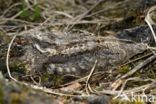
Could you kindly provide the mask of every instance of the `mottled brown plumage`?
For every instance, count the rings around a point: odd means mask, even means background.
[[[116,36],[106,36],[108,37],[96,36],[91,34],[87,32],[73,31],[67,33],[63,32],[50,31],[46,30],[33,30],[29,32],[31,33],[26,33],[26,34],[21,37],[23,37],[28,40],[29,40],[30,45],[24,47],[26,51],[24,57],[22,58],[27,60],[27,63],[29,60],[29,65],[30,69],[43,69],[50,73],[61,74],[68,74],[68,73],[76,75],[85,74],[90,71],[93,65],[96,60],[98,61],[96,68],[99,70],[106,70],[116,66],[122,64],[127,61],[131,57],[137,54],[146,50],[146,45],[140,42],[139,43],[135,42],[134,43],[132,39],[127,39],[120,34],[119,34]],[[135,28],[133,32],[139,30]],[[117,39],[117,36],[121,37]]]

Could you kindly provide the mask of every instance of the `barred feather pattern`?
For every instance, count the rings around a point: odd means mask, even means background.
[[[84,34],[75,34],[69,33],[71,34],[65,33],[67,34],[59,33],[52,33],[41,31],[35,31],[33,35],[33,32],[27,34],[26,36],[30,35],[29,36],[29,40],[32,45],[36,51],[40,52],[40,54],[41,58],[36,58],[37,61],[33,61],[36,62],[40,62],[39,59],[42,60],[43,58],[47,58],[42,63],[44,68],[47,72],[57,74],[73,74],[80,75],[80,74],[89,72],[91,69],[93,65],[96,60],[98,61],[96,66],[97,70],[107,70],[111,68],[121,64],[127,61],[131,57],[137,54],[142,52],[147,49],[146,45],[142,43],[136,43],[130,40],[116,38],[115,36],[109,36],[105,37],[92,35]]]

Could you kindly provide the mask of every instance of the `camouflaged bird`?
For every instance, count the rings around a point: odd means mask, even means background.
[[[147,48],[145,42],[147,42],[147,44],[150,40],[151,42],[150,31],[147,26],[143,26],[141,30],[139,26],[133,29],[123,31],[123,32],[119,33],[115,36],[105,36],[107,37],[93,35],[85,31],[80,31],[62,32],[47,30],[43,30],[39,29],[35,30],[32,30],[27,33],[25,33],[22,37],[28,41],[29,41],[29,44],[25,46],[25,53],[23,57],[21,58],[27,62],[30,70],[35,69],[37,70],[42,69],[48,72],[48,73],[59,74],[71,74],[78,75],[85,74],[89,72],[93,66],[96,60],[97,60],[96,69],[99,70],[107,70],[118,65],[120,65],[126,62],[127,61],[133,56],[146,50]],[[130,36],[132,35],[129,34],[134,33],[135,35]],[[145,36],[141,36],[141,34],[145,34]],[[137,40],[136,42],[136,38],[138,38]]]

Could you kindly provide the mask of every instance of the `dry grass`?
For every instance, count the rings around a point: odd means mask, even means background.
[[[77,29],[83,31],[88,31],[92,34],[102,35],[106,32],[109,34],[113,30],[107,28],[113,24],[118,23],[122,23],[125,19],[124,17],[116,15],[112,18],[101,14],[103,12],[108,12],[117,8],[113,7],[107,8],[102,8],[101,10],[102,5],[107,4],[105,0],[100,0],[96,3],[94,0],[86,1],[85,3],[81,2],[84,0],[78,0],[75,3],[74,0],[23,0],[19,1],[13,0],[8,0],[6,4],[6,0],[1,0],[0,3],[5,5],[0,5],[2,7],[0,19],[0,30],[4,32],[9,35],[14,36],[12,40],[9,45],[8,50],[6,61],[8,74],[9,74],[10,78],[18,83],[23,84],[32,88],[41,90],[47,93],[62,96],[76,96],[87,97],[90,95],[87,95],[84,89],[80,89],[79,91],[68,92],[57,92],[58,90],[49,89],[42,86],[38,86],[19,81],[13,77],[12,77],[9,66],[9,56],[11,47],[16,36],[33,29],[40,28],[49,28],[54,29],[57,31],[70,31],[73,29]],[[100,84],[96,86],[94,83],[96,81],[89,80],[103,76],[104,76],[108,73],[113,75],[113,72],[99,73],[93,73],[96,65],[96,62],[88,78],[88,76],[81,79],[77,79],[76,81],[70,82],[62,86],[62,87],[66,86],[71,85],[78,82],[79,83],[86,82],[87,90],[90,89],[91,93],[99,94],[108,94],[112,95],[116,97],[121,96],[119,95],[123,93],[130,94],[133,90],[133,92],[138,93],[142,92],[142,90],[151,90],[156,83],[155,79],[150,78],[144,79],[138,77],[132,76],[139,70],[143,67],[148,64],[152,61],[155,60],[156,56],[154,55],[145,61],[142,61],[141,64],[136,65],[133,69],[125,74],[120,74],[120,76],[116,75],[117,76],[105,77],[108,82],[103,82],[100,78],[99,82],[103,83],[107,83],[105,88],[110,87],[112,90],[108,90],[101,87]],[[153,36],[156,42],[156,37],[152,25],[155,25],[149,14],[156,8],[148,11],[147,17],[145,20],[149,26],[152,32]],[[116,7],[123,2],[113,2]],[[153,51],[151,52],[155,52],[155,47],[148,47]],[[143,82],[140,84],[135,83],[131,86],[131,82]],[[133,61],[132,61],[127,64],[133,64]],[[80,93],[78,95],[72,93]],[[121,29],[117,30],[121,32]],[[113,78],[110,81],[109,78]],[[144,82],[149,82],[145,84]],[[84,84],[81,85],[84,86]],[[92,90],[91,88],[92,85]]]

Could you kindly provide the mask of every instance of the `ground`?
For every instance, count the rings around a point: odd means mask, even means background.
[[[0,73],[1,71],[0,80],[0,104],[116,104],[120,103],[127,104],[145,104],[147,101],[142,101],[137,98],[133,101],[123,100],[123,96],[115,97],[122,91],[126,96],[131,97],[130,92],[135,92],[136,95],[146,94],[155,97],[155,87],[156,57],[152,54],[155,50],[155,43],[150,29],[145,20],[149,10],[151,10],[151,7],[156,5],[156,0],[62,0],[0,0]],[[38,29],[45,28],[48,30],[54,30],[58,33],[63,32],[80,31],[86,33],[93,34],[96,36],[116,36],[119,38],[130,39],[138,43],[146,43],[150,48],[146,51],[133,57],[126,63],[118,66],[114,69],[111,69],[100,73],[96,73],[89,80],[89,84],[87,84],[87,76],[71,76],[65,77],[58,75],[54,75],[50,73],[46,73],[45,70],[36,73],[35,71],[28,67],[24,61],[21,61],[23,54],[26,49],[23,47],[29,44],[25,39],[17,37],[14,42],[9,55],[9,64],[11,75],[19,81],[13,80],[10,76],[6,67],[7,55],[8,47],[14,35],[20,35],[32,30]],[[154,22],[156,18],[155,12],[151,12],[155,15],[151,16]],[[136,69],[135,73],[130,71]],[[43,60],[46,56],[42,56]],[[153,100],[150,104],[154,104]]]

